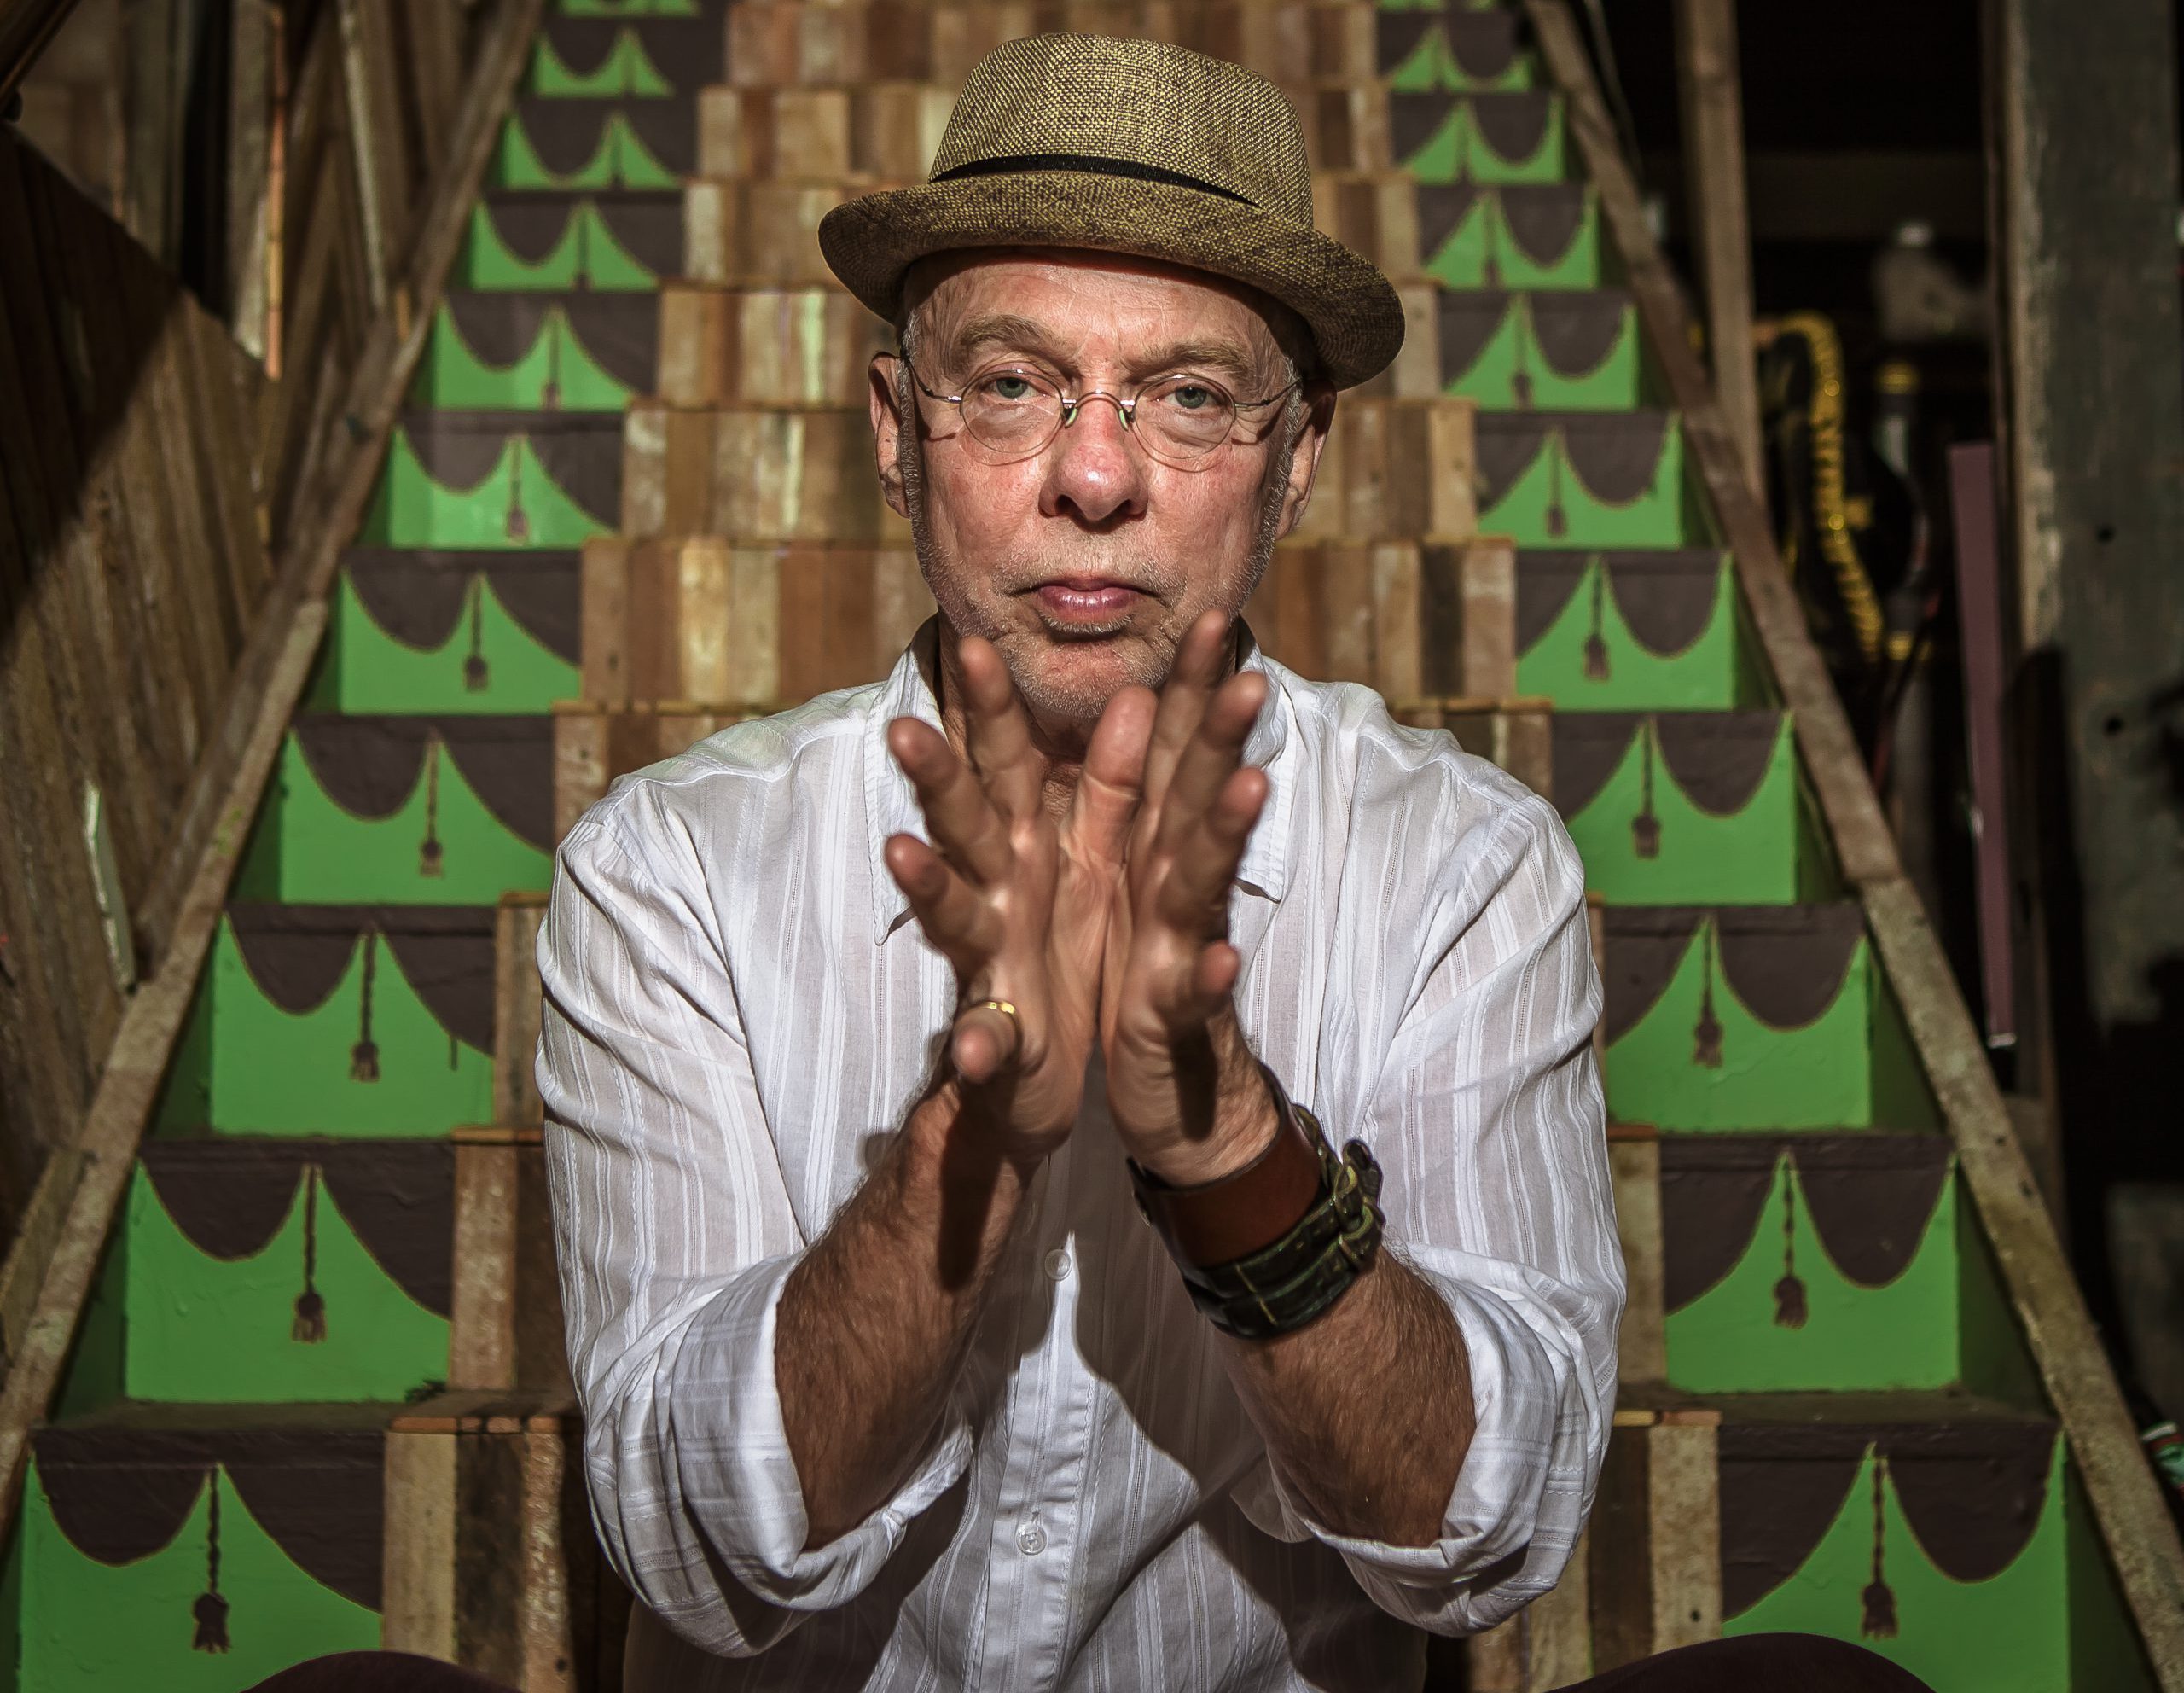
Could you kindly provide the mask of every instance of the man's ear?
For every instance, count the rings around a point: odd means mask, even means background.
[[[906,420],[902,413],[898,375],[901,362],[897,355],[884,352],[874,355],[868,368],[869,413],[875,439],[876,464],[883,495],[889,507],[898,515],[908,518],[909,511],[902,471],[903,433],[905,427],[915,428],[915,420]]]
[[[1331,384],[1317,379],[1305,383],[1301,393],[1308,412],[1290,462],[1287,486],[1284,492],[1276,539],[1286,538],[1298,527],[1307,508],[1319,464],[1336,409],[1336,391]]]

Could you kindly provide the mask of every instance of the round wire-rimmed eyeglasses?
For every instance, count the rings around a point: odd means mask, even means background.
[[[1008,361],[987,367],[970,380],[960,394],[938,393],[928,388],[906,355],[904,361],[920,393],[930,399],[957,407],[967,433],[984,448],[1006,460],[1029,457],[1042,451],[1090,400],[1106,399],[1116,406],[1126,432],[1153,457],[1181,468],[1194,468],[1229,440],[1241,416],[1281,402],[1302,384],[1294,380],[1265,399],[1238,401],[1216,381],[1190,372],[1148,380],[1127,398],[1098,388],[1068,396],[1051,376],[1034,367]]]

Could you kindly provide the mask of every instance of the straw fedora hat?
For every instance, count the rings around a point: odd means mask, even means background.
[[[1251,285],[1294,310],[1310,328],[1327,379],[1345,388],[1368,381],[1392,362],[1403,340],[1403,314],[1395,290],[1373,264],[1314,228],[1311,177],[1298,122],[1281,92],[1238,66],[1162,43],[1054,33],[1006,43],[974,67],[950,117],[926,184],[856,198],[829,212],[819,226],[820,246],[834,274],[863,303],[892,323],[898,313],[906,269],[925,256],[972,247],[1048,247],[1091,249],[1168,261]]]

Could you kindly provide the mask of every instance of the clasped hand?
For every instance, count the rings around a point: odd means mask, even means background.
[[[1242,764],[1242,746],[1266,699],[1265,678],[1249,671],[1220,680],[1227,621],[1210,611],[1188,631],[1164,690],[1128,687],[1111,699],[1088,743],[1078,782],[1059,821],[1045,805],[1046,764],[999,652],[975,637],[961,641],[967,757],[928,723],[902,718],[888,725],[888,746],[915,788],[932,842],[898,834],[886,843],[886,861],[927,937],[955,969],[959,1000],[948,1054],[981,1125],[1010,1156],[1034,1161],[1057,1149],[1076,1121],[1092,1042],[1101,1044],[1111,1114],[1127,1152],[1166,1179],[1188,1185],[1244,1163],[1272,1133],[1273,1104],[1234,1016],[1231,996],[1241,959],[1226,937],[1229,891],[1269,789],[1264,772]],[[1015,1015],[982,1007],[986,999],[1008,1002]]]

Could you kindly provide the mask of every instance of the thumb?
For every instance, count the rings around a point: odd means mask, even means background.
[[[1094,732],[1062,829],[1064,842],[1079,859],[1103,866],[1120,866],[1142,797],[1147,752],[1157,701],[1150,690],[1141,687],[1124,688],[1110,700]]]

